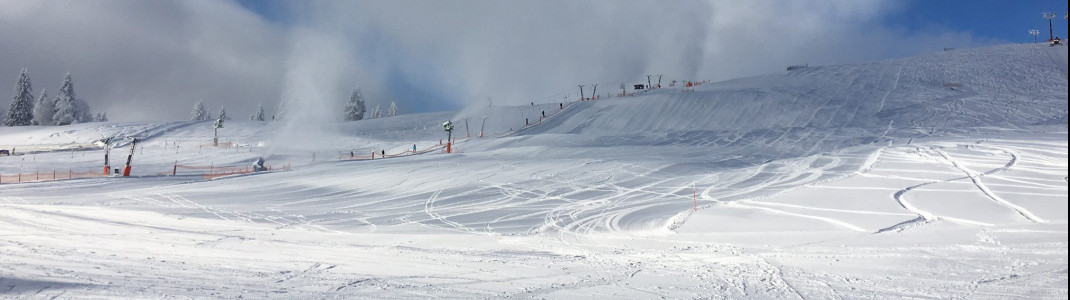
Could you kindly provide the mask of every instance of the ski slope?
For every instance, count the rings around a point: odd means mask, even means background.
[[[632,97],[508,107],[472,107],[459,112],[407,115],[324,126],[312,144],[279,137],[287,122],[230,121],[218,134],[229,147],[211,147],[212,122],[98,123],[56,127],[0,128],[0,149],[15,147],[22,155],[0,157],[0,174],[100,169],[103,158],[100,140],[112,138],[112,167],[125,161],[133,137],[141,139],[134,149],[133,176],[0,184],[0,297],[61,298],[554,298],[644,299],[663,298],[994,298],[1067,298],[1067,53],[1064,47],[1005,45],[855,65],[821,66],[697,86],[692,90],[663,87]],[[292,169],[205,180],[195,169],[170,175],[174,165],[245,167],[261,156],[274,166],[291,165]],[[347,159],[382,151],[392,154],[438,146],[444,120],[454,121],[457,154],[430,153],[369,160]]]

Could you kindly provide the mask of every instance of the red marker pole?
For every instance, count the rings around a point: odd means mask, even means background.
[[[694,182],[693,183],[693,195],[694,207],[694,211],[697,211],[697,188]]]

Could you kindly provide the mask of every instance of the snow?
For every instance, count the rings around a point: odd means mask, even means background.
[[[112,167],[124,162],[133,137],[141,138],[133,157],[133,176],[18,183],[0,183],[0,297],[151,298],[597,298],[601,299],[696,298],[1067,298],[1067,96],[1066,49],[1032,45],[1007,45],[859,65],[821,66],[697,86],[693,92],[659,88],[634,97],[507,107],[477,107],[458,112],[414,114],[332,124],[329,131],[309,133],[321,142],[300,144],[275,136],[288,122],[228,121],[218,135],[229,147],[211,147],[212,121],[73,124],[68,126],[0,128],[0,149],[15,148],[24,155],[0,156],[0,174],[71,169],[98,170],[102,162],[101,139],[112,138]],[[206,180],[191,168],[168,177],[174,165],[247,167],[260,156],[271,166],[293,165],[292,172],[280,170]],[[371,160],[344,159],[384,151],[391,154],[438,147],[444,120],[453,121],[457,154],[430,153]],[[962,83],[960,90],[944,88],[946,82]],[[486,117],[485,138],[477,137]]]

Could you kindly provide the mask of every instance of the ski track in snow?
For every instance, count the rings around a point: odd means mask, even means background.
[[[99,171],[98,152],[54,150],[118,136],[113,158],[125,156],[125,137],[143,137],[134,159],[136,176],[0,185],[0,296],[21,297],[161,298],[166,297],[248,298],[733,298],[859,299],[863,298],[1066,298],[1065,196],[1066,186],[1066,125],[1033,126],[1065,116],[1065,64],[1053,49],[1014,45],[987,49],[963,49],[923,57],[860,65],[823,66],[699,86],[686,93],[669,88],[648,91],[637,97],[506,107],[473,108],[459,113],[403,116],[352,122],[323,149],[273,153],[268,162],[295,165],[294,170],[205,180],[193,170],[175,177],[158,175],[179,163],[194,166],[246,166],[270,145],[271,124],[235,121],[225,132],[240,148],[202,147],[212,132],[204,122],[73,125],[54,133],[52,128],[0,129],[0,142],[22,145],[33,139],[52,151],[29,156],[0,157],[0,169],[4,174],[69,166]],[[446,156],[436,151],[441,120],[488,119],[487,139],[462,139],[463,152]],[[413,143],[431,151],[375,160],[322,161],[339,153],[410,150]],[[938,193],[957,193],[958,208],[932,201]],[[948,82],[963,83],[961,90],[942,88]],[[549,116],[525,126],[522,119],[537,120],[544,109]]]
[[[1001,151],[1011,156],[1010,161],[1005,166],[982,173],[977,173],[967,168],[952,158],[945,152],[939,149],[934,150],[952,164],[956,168],[965,173],[975,186],[991,199],[1001,205],[1014,210],[1019,214],[1033,222],[1045,223],[1046,221],[1038,217],[1024,208],[1003,199],[990,190],[983,182],[980,178],[1005,171],[1013,167],[1020,158],[1016,153],[1005,150]]]

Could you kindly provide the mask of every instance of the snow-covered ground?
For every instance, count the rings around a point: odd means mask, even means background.
[[[315,133],[322,143],[296,145],[276,136],[285,122],[229,121],[219,135],[234,147],[211,147],[212,122],[101,123],[56,127],[0,128],[0,148],[40,152],[0,158],[0,174],[101,169],[103,154],[96,141],[113,137],[112,167],[125,161],[131,136],[143,139],[135,150],[132,176],[0,185],[0,297],[271,298],[579,298],[583,299],[720,298],[1022,298],[1067,298],[1067,90],[1067,53],[1064,47],[1009,45],[952,51],[914,58],[856,65],[824,66],[698,86],[692,92],[668,87],[633,97],[570,103],[538,103],[529,106],[472,108],[461,112],[411,115],[331,125],[331,130]],[[463,139],[467,118],[473,138],[458,143],[456,154],[431,153],[372,160],[338,159],[384,151],[390,154],[435,147],[444,136],[440,123],[451,118]],[[180,170],[178,176],[167,176],[174,166],[246,166],[260,156],[273,165],[291,164],[294,169],[206,180],[195,170]],[[485,117],[485,138],[476,138]]]

